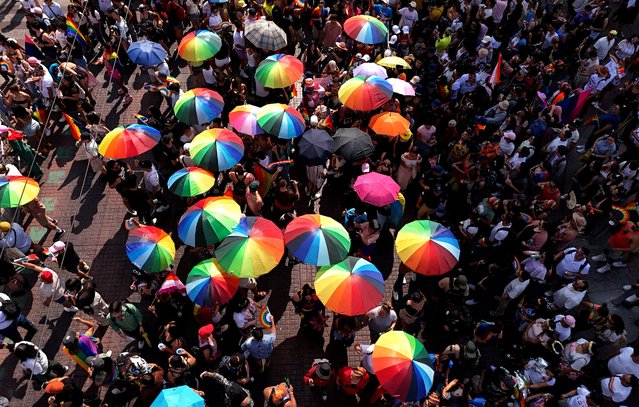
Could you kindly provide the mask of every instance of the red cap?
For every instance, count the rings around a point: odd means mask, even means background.
[[[54,381],[56,382],[51,382],[45,386],[45,392],[48,394],[56,394],[61,393],[64,389],[64,383],[60,381]]]
[[[53,282],[53,277],[52,272],[48,270],[44,270],[44,271],[40,273],[40,277],[42,280],[44,282],[48,284],[54,283]]]
[[[212,324],[209,324],[202,327],[200,327],[198,333],[199,337],[203,339],[206,338],[214,332],[214,328]]]

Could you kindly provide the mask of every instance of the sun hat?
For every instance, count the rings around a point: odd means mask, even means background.
[[[330,378],[331,374],[331,366],[329,362],[320,362],[316,367],[316,368],[315,372],[318,377],[322,379],[327,380]]]

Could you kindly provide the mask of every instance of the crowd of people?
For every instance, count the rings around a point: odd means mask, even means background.
[[[229,128],[229,112],[239,105],[279,102],[294,105],[304,116],[307,128],[334,132],[351,127],[368,134],[373,147],[357,160],[335,154],[318,166],[299,161],[297,142],[265,134],[243,135],[244,158],[232,169],[215,173],[216,183],[204,196],[231,196],[248,216],[265,216],[283,229],[298,215],[320,211],[342,222],[352,239],[350,254],[373,262],[392,286],[391,296],[362,316],[335,314],[320,301],[310,280],[289,289],[303,340],[312,341],[328,332],[326,353],[317,354],[302,379],[281,371],[275,383],[263,383],[278,344],[276,323],[259,324],[268,297],[259,280],[243,279],[232,301],[213,307],[197,307],[181,294],[155,294],[169,270],[155,275],[134,269],[131,290],[142,294],[142,304],[100,295],[89,264],[73,246],[82,236],[69,236],[39,198],[18,209],[3,209],[0,242],[5,293],[0,300],[0,335],[22,370],[46,394],[50,406],[151,404],[163,389],[187,385],[213,406],[293,406],[324,402],[380,406],[608,406],[637,404],[639,346],[625,331],[630,321],[621,317],[610,303],[592,303],[588,292],[597,288],[588,275],[627,272],[639,245],[636,193],[639,176],[639,82],[636,67],[639,55],[635,1],[434,0],[430,2],[399,0],[256,0],[80,1],[64,8],[54,0],[19,0],[29,34],[27,43],[0,34],[0,74],[4,79],[0,109],[1,175],[43,178],[42,163],[77,123],[82,130],[74,147],[100,180],[120,195],[129,215],[122,226],[128,230],[163,222],[173,231],[176,218],[195,201],[170,194],[166,180],[179,169],[194,165],[188,150],[195,135],[208,128]],[[387,392],[378,380],[370,357],[381,334],[398,329],[417,337],[429,351],[434,378],[427,398],[407,401]],[[462,248],[458,264],[443,276],[423,276],[403,264],[393,270],[394,238],[403,224],[414,219],[437,221],[451,230]],[[161,140],[151,152],[135,160],[106,160],[98,152],[99,141],[119,123],[105,123],[96,102],[102,83],[124,109],[137,109],[139,121],[161,132]],[[412,89],[408,96],[397,93],[375,111],[353,111],[340,102],[339,89],[359,67],[394,55],[402,62],[384,69],[389,78],[403,79]],[[30,290],[18,272],[27,268],[39,274],[34,296],[48,308],[56,303],[85,329],[65,333],[60,353],[46,354],[34,338],[41,315],[24,315],[13,295]],[[188,126],[175,118],[173,107],[188,86],[172,77],[181,70],[189,72],[189,85],[217,90],[225,99],[222,114],[211,122]],[[159,43],[169,54],[159,65],[140,68],[148,91],[164,88],[152,106],[137,106],[127,82],[136,67],[126,52],[132,42],[144,39]],[[374,171],[397,181],[403,197],[403,216],[396,217],[389,205],[379,207],[362,202],[352,187],[358,176]],[[298,56],[305,71],[300,83],[281,89],[267,88],[254,77],[259,63],[275,52]],[[221,49],[210,60],[188,64],[177,56],[176,45],[192,30],[211,30],[222,39]],[[355,41],[343,31],[346,19],[364,14],[378,18],[388,29],[388,40],[372,45]],[[245,29],[260,19],[271,20],[286,33],[286,45],[278,50],[261,49],[244,37]],[[379,112],[397,112],[410,121],[410,130],[395,136],[379,135],[369,128],[370,117]],[[48,246],[34,242],[24,228],[29,215],[55,236]],[[108,349],[98,338],[109,328],[131,343],[120,353]],[[213,247],[188,248],[182,260],[213,258]],[[639,304],[639,284],[628,284],[626,302],[627,308]],[[71,372],[74,365],[85,371],[92,384],[87,391]],[[591,251],[590,237],[609,236],[603,250]],[[278,267],[290,272],[300,260],[286,255]]]

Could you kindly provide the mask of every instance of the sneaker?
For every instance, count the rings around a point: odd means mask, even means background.
[[[393,291],[393,299],[396,301],[400,300],[399,299],[399,293],[395,291]]]
[[[470,300],[465,301],[465,304],[470,306],[475,305],[479,304],[478,303],[477,301],[473,299],[468,299]]]
[[[591,260],[597,262],[603,262],[607,260],[607,256],[606,255],[602,253],[603,254],[596,255],[591,257]]]
[[[137,216],[138,212],[137,214],[137,211],[131,210],[127,210],[127,213],[133,216]]]
[[[623,285],[622,288],[624,291],[628,291],[632,289],[632,285],[628,284],[627,285]]]
[[[54,241],[58,241],[64,235],[66,231],[63,229],[59,230],[61,231],[56,232],[53,238]]]
[[[75,306],[70,306],[72,307],[65,307],[63,308],[65,313],[66,312],[74,313],[80,310],[79,309],[79,308]]]
[[[144,348],[145,341],[143,340],[138,340],[137,345],[138,349],[140,349],[140,350]]]
[[[612,263],[612,267],[617,268],[623,268],[627,267],[627,264],[622,261],[616,261]]]
[[[323,390],[322,394],[321,399],[322,397],[322,401],[326,401],[328,397],[328,396],[325,390],[324,392]]]
[[[157,213],[161,213],[170,208],[169,207],[168,205],[161,205],[163,206],[159,206],[156,210]]]
[[[585,146],[581,145],[578,145],[575,150],[579,153],[581,154],[585,153],[586,149]]]
[[[63,368],[63,369],[65,373],[69,370],[69,366],[68,365],[64,365]]]
[[[601,267],[596,270],[598,274],[604,274],[610,270],[611,268],[610,264],[606,264],[605,266]]]
[[[125,392],[126,391],[118,388],[115,388],[111,390],[111,393],[115,395],[117,395],[121,394]]]
[[[240,76],[243,78],[248,79],[249,77],[247,73],[244,70],[240,70]]]

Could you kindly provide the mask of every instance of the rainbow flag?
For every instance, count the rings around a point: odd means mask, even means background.
[[[270,170],[275,167],[283,165],[291,164],[295,161],[293,160],[281,160],[283,161],[278,161],[268,164],[266,168],[269,170]]]
[[[66,121],[69,127],[69,130],[72,136],[76,141],[80,141],[80,136],[82,131],[80,125],[84,130],[84,125],[83,125],[76,120],[72,118],[72,117],[65,113],[62,113],[62,114]]]
[[[496,85],[500,83],[501,70],[502,66],[502,54],[500,53],[498,57],[497,63],[491,75],[487,81],[487,83],[491,84]]]
[[[39,123],[44,124],[45,124],[46,116],[46,110],[40,107],[36,107],[35,112],[34,110],[33,116]]]
[[[44,55],[40,49],[31,38],[27,35],[24,36],[25,46],[25,54],[30,57],[34,57],[40,59],[44,59]]]
[[[88,44],[86,37],[80,32],[79,28],[75,22],[71,18],[67,17],[66,22],[66,33],[67,35],[75,38],[82,48],[86,48]]]
[[[260,183],[259,192],[262,197],[266,196],[271,186],[273,178],[273,174],[270,173],[269,170],[258,163],[254,164],[254,173],[255,177]]]
[[[334,125],[330,114],[325,118],[324,123],[324,127],[331,129],[334,129]]]
[[[140,114],[135,114],[135,116],[141,123],[145,124],[147,123],[149,119],[144,116]]]
[[[565,123],[570,122],[576,119],[580,114],[592,90],[582,91],[584,90],[577,90],[571,94],[571,95],[560,102],[556,104],[562,108],[562,122]]]

